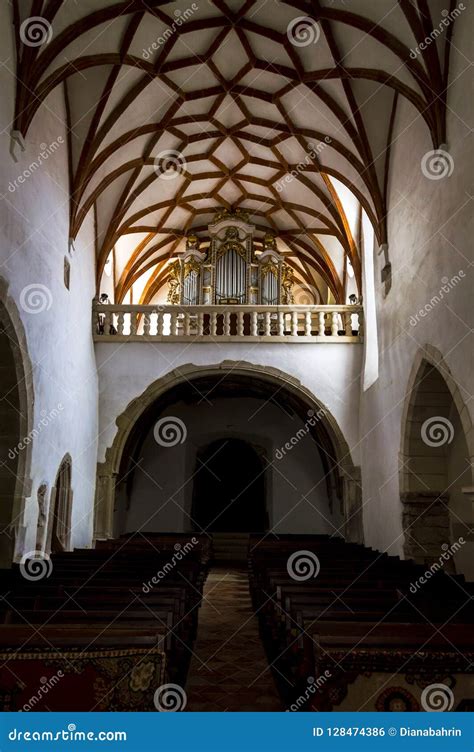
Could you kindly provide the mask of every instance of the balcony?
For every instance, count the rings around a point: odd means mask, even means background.
[[[341,343],[356,344],[363,342],[363,308],[357,305],[289,305],[275,306],[253,305],[182,306],[178,305],[103,305],[95,304],[93,308],[93,337],[95,342],[208,342],[245,342],[252,341],[282,343]]]

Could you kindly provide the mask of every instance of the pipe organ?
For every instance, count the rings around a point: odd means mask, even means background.
[[[233,305],[249,304],[276,305],[293,303],[291,288],[294,281],[292,271],[278,252],[274,236],[269,233],[264,237],[262,250],[256,250],[254,243],[255,228],[249,221],[246,212],[224,210],[217,215],[213,223],[208,227],[209,245],[207,252],[201,252],[199,238],[191,233],[187,238],[185,251],[170,263],[168,303],[184,305]]]

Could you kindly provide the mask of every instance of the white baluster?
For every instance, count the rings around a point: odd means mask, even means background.
[[[348,336],[352,336],[352,314],[348,311],[345,315],[345,335]]]
[[[198,336],[203,336],[204,332],[204,314],[200,312],[198,314],[198,333],[197,331]]]
[[[231,315],[229,311],[226,311],[224,315],[224,333],[226,336],[230,336],[230,315]]]
[[[150,332],[150,313],[146,312],[145,311],[144,318],[144,325],[143,330],[144,336],[149,336]]]
[[[190,336],[190,329],[191,319],[190,315],[188,311],[184,311],[184,335],[186,336]]]
[[[212,311],[211,316],[211,335],[215,337],[217,334],[217,313]]]
[[[285,322],[284,324],[285,319],[285,315],[282,311],[278,312],[278,332],[279,336],[284,336]]]
[[[130,333],[131,335],[135,335],[137,334],[138,322],[138,317],[136,313],[132,311],[130,314]]]
[[[292,336],[297,336],[298,334],[298,319],[297,312],[293,310],[292,314],[292,318],[291,331]]]
[[[177,315],[173,310],[170,314],[170,333],[171,337],[176,335],[177,325]]]
[[[325,336],[325,314],[322,310],[319,313],[319,323],[318,336]]]
[[[267,336],[271,336],[271,315],[269,311],[265,312],[265,335]]]
[[[238,335],[240,336],[244,336],[244,314],[242,311],[238,311]]]
[[[163,334],[163,314],[161,311],[157,311],[156,314],[156,336],[160,338]]]
[[[252,336],[257,337],[258,335],[258,323],[257,312],[253,311],[251,315],[251,330]]]
[[[331,335],[333,336],[337,336],[338,334],[339,327],[338,316],[337,312],[332,312],[332,316]]]
[[[307,336],[311,336],[312,330],[312,320],[311,311],[307,310],[305,314],[305,335]]]
[[[117,315],[117,334],[119,335],[123,335],[124,325],[124,313],[120,311]]]

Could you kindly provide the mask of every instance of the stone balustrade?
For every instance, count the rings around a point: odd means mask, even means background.
[[[357,305],[289,305],[285,306],[243,305],[188,306],[170,305],[97,305],[93,306],[93,334],[95,342],[120,341],[190,342],[229,341],[297,342],[344,343],[360,343],[363,338],[363,308]]]

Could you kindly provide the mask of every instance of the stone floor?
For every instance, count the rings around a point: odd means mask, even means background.
[[[283,708],[278,696],[258,632],[258,623],[251,605],[247,573],[244,569],[217,567],[210,571],[204,590],[204,598],[200,609],[198,633],[186,687],[188,711],[281,711]]]

